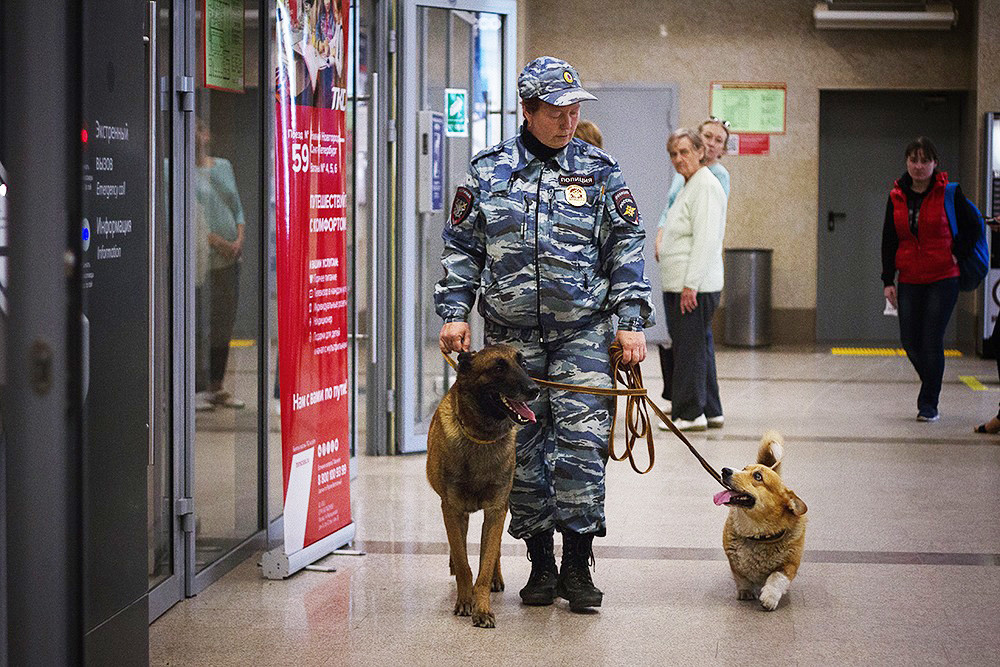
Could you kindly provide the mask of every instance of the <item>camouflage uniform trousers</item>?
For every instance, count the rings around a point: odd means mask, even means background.
[[[605,469],[611,425],[612,398],[540,387],[540,395],[530,405],[537,422],[521,427],[517,437],[516,466],[510,500],[511,521],[508,532],[519,540],[553,529],[605,536]],[[508,343],[522,352],[529,376],[555,382],[611,388],[609,348],[615,337],[610,318],[576,330],[560,332],[540,342],[538,329],[512,329],[486,322],[486,343]]]

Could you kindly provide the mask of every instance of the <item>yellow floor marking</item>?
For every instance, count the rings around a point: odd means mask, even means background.
[[[830,354],[845,356],[906,356],[905,351],[901,348],[850,347],[833,347]],[[960,350],[949,349],[944,350],[944,357],[962,357]]]
[[[982,383],[974,376],[959,376],[959,380],[969,387],[971,389],[975,391],[984,391],[988,390],[988,387]]]
[[[256,341],[251,339],[232,339],[230,342],[230,347],[235,348],[251,347],[255,345]]]

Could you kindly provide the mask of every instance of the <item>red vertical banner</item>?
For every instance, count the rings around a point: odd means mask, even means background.
[[[292,554],[350,524],[347,307],[348,299],[346,243],[347,205],[345,188],[347,35],[349,0],[276,0],[276,84],[275,173],[279,359],[283,465],[285,554]]]

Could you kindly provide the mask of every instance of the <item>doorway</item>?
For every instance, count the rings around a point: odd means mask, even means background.
[[[426,450],[426,433],[435,408],[454,378],[450,368],[439,352],[438,339],[441,321],[434,311],[433,289],[441,274],[442,231],[453,192],[464,180],[472,156],[516,132],[516,65],[511,57],[515,52],[516,2],[486,0],[478,2],[419,2],[406,4],[404,20],[409,29],[404,32],[402,53],[414,55],[404,61],[402,100],[400,192],[397,270],[398,280],[396,351],[397,357],[395,404],[397,453],[408,453]],[[431,112],[448,119],[440,159],[443,195],[430,204],[421,187],[432,187],[428,179],[421,182],[419,164],[425,140],[417,121],[420,112]],[[472,317],[473,346],[481,346],[482,328],[479,319]]]
[[[817,341],[830,342],[898,343],[898,318],[883,315],[885,302],[881,282],[881,238],[888,194],[895,179],[905,171],[904,147],[917,136],[928,136],[935,144],[941,157],[939,169],[947,172],[951,181],[959,181],[961,121],[965,94],[957,92],[858,91],[820,91],[820,121],[817,307]],[[955,317],[946,330],[945,344],[955,344]]]

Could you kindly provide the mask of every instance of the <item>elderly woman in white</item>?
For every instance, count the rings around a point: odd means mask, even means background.
[[[672,420],[681,430],[703,430],[709,427],[721,427],[724,421],[717,380],[711,320],[719,303],[723,282],[723,242],[726,221],[727,197],[718,179],[704,164],[706,157],[705,144],[697,131],[683,128],[672,133],[667,143],[668,154],[675,169],[686,181],[668,213],[665,224],[659,229],[656,240],[656,258],[659,263],[668,330],[673,343],[674,369],[672,388]]]

